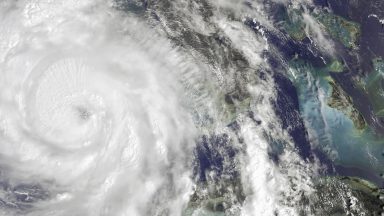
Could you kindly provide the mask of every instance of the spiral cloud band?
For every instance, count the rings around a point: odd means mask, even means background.
[[[175,59],[160,57],[176,52],[141,23],[133,18],[123,16],[112,9],[110,2],[96,1],[4,1],[0,3],[1,24],[0,49],[1,65],[0,122],[1,166],[4,171],[2,181],[15,191],[16,196],[9,194],[0,194],[1,198],[8,207],[1,210],[1,215],[147,215],[164,214],[175,215],[184,207],[190,193],[191,185],[189,169],[182,168],[189,163],[194,127],[180,99],[182,93],[175,75],[183,70]],[[157,40],[158,44],[145,44],[150,40]]]

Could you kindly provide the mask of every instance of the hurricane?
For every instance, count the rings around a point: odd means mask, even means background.
[[[0,7],[0,215],[9,216],[96,216],[196,216],[343,215],[369,215],[381,208],[379,170],[383,160],[380,155],[381,131],[379,94],[375,93],[380,77],[371,75],[355,75],[351,78],[341,78],[345,74],[364,70],[365,55],[357,52],[365,49],[355,42],[361,35],[358,25],[338,14],[337,4],[306,0],[254,0],[246,1],[218,0],[147,0],[2,0]],[[368,10],[364,19],[382,23],[383,11]],[[328,30],[336,24],[347,27],[341,30]],[[347,81],[363,88],[350,88]],[[354,155],[363,155],[361,160],[352,159]],[[379,66],[371,73],[379,73]],[[359,4],[351,3],[351,8]]]

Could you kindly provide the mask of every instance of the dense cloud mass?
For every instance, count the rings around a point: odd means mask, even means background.
[[[194,125],[181,100],[183,93],[176,77],[187,69],[181,65],[176,52],[170,45],[137,19],[123,15],[113,8],[111,3],[99,1],[2,1],[1,6],[1,69],[1,164],[4,184],[14,187],[25,185],[26,189],[16,193],[15,198],[6,191],[0,197],[9,208],[2,208],[3,215],[152,215],[167,212],[171,215],[177,215],[185,204],[191,189],[190,172],[186,167],[189,161],[194,139]],[[31,195],[28,190],[35,190]]]
[[[284,1],[178,0],[174,1],[92,0],[1,0],[0,8],[0,215],[57,216],[80,215],[137,216],[156,215],[245,215],[312,215],[311,207],[315,189],[313,179],[321,168],[316,157],[310,153],[311,146],[306,133],[295,133],[304,124],[294,106],[282,93],[290,88],[276,82],[288,82],[272,70],[285,71],[284,67],[272,69],[271,56],[277,61],[283,58],[267,36],[271,32],[281,36],[280,40],[286,40],[268,14],[274,4],[304,9],[305,33],[315,46],[334,55],[331,41],[308,11],[312,1]],[[303,139],[298,141],[293,134]]]

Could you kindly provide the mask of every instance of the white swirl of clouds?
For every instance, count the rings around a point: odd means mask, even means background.
[[[194,126],[184,104],[180,100],[184,94],[176,75],[187,68],[181,64],[177,51],[137,19],[125,16],[114,10],[111,1],[39,1],[33,0],[0,2],[1,29],[0,40],[0,164],[10,185],[38,183],[49,193],[48,197],[32,203],[32,207],[25,210],[14,208],[3,208],[1,213],[8,215],[151,215],[159,214],[179,215],[188,200],[192,183],[188,166],[194,141]],[[2,200],[8,199],[0,194]]]
[[[0,165],[4,173],[0,177],[5,178],[13,185],[38,183],[49,193],[45,198],[32,203],[32,207],[21,210],[17,208],[1,208],[1,214],[12,215],[180,215],[189,199],[193,185],[190,176],[192,151],[195,137],[195,127],[188,113],[193,109],[199,117],[194,116],[197,125],[213,127],[206,129],[221,131],[228,123],[220,117],[221,102],[216,102],[221,90],[234,86],[235,76],[231,70],[205,64],[203,58],[191,49],[192,58],[183,58],[182,51],[173,49],[167,40],[158,35],[156,31],[137,19],[113,9],[113,1],[91,0],[78,1],[74,0],[27,0],[19,1],[7,0],[0,2]],[[276,97],[272,77],[265,81],[259,80],[247,86],[251,99],[251,110],[264,122],[257,126],[246,117],[238,119],[242,125],[240,133],[245,142],[245,153],[240,156],[241,183],[247,196],[240,211],[242,215],[298,215],[296,203],[298,195],[312,193],[311,170],[298,156],[291,141],[274,113],[271,99]],[[246,15],[268,27],[273,25],[266,14],[262,0],[251,1],[251,7],[232,1],[210,2],[217,7],[211,20],[212,25],[204,23],[203,17],[184,9],[183,4],[175,8],[180,10],[190,29],[208,36],[218,28],[251,63],[252,68],[267,67],[261,53],[270,48],[261,28],[259,35],[244,27],[241,21]],[[275,165],[268,156],[269,143],[265,136],[266,133],[287,141],[280,166]],[[237,21],[229,21],[221,9],[230,10],[239,16]],[[166,19],[159,19],[170,36],[179,32],[167,28]],[[205,120],[206,113],[213,119],[211,125],[198,122]],[[7,200],[7,195],[0,192],[0,200]],[[193,61],[200,62],[197,67]],[[297,190],[290,189],[293,184]]]

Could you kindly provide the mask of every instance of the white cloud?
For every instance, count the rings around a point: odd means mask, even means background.
[[[303,20],[303,21],[306,25],[306,33],[307,35],[321,51],[334,55],[335,53],[334,45],[332,41],[324,33],[324,28],[313,16],[306,12],[302,14]]]
[[[189,164],[194,140],[194,126],[180,99],[185,94],[177,79],[180,72],[190,70],[181,64],[181,58],[168,42],[160,37],[143,23],[133,17],[124,16],[111,8],[110,2],[96,1],[42,1],[30,0],[2,3],[0,10],[3,18],[0,25],[4,30],[0,34],[1,46],[0,52],[1,60],[0,130],[1,166],[9,168],[8,177],[12,184],[39,182],[50,194],[49,198],[33,204],[34,208],[25,210],[28,215],[150,215],[169,210],[169,215],[179,215],[186,202],[191,189],[190,170]],[[16,211],[7,215],[17,215]]]

